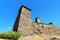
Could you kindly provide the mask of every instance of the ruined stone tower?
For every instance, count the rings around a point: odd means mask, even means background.
[[[38,17],[36,17],[36,23],[40,23],[40,18]]]
[[[21,6],[20,10],[19,8],[19,12],[14,25],[13,31],[17,31],[22,33],[22,35],[28,35],[33,33],[33,31],[31,30],[33,30],[32,26],[32,22],[31,18],[30,13],[31,10],[28,8],[24,6]]]
[[[37,16],[35,21],[37,22],[32,22],[31,16],[30,13],[31,9],[28,8],[24,6],[20,6],[22,7],[20,8],[16,19],[15,22],[14,26],[13,31],[19,32],[23,35],[22,36],[32,35],[35,34],[42,35],[40,34],[52,36],[53,34],[60,35],[60,31],[57,30],[60,30],[60,29],[54,27],[53,23],[51,22],[48,24],[42,23],[40,22],[40,18],[38,17]]]

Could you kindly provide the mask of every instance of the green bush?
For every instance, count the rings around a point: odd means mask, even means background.
[[[2,32],[4,33],[0,33],[0,38],[7,39],[12,39],[16,40],[21,37],[21,34],[18,32]]]

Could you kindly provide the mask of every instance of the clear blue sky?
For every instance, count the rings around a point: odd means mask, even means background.
[[[32,19],[33,23],[35,21],[35,17],[40,17],[40,21],[43,23],[49,24],[47,23],[52,22],[53,22],[55,26],[56,26],[60,27],[60,0],[0,0],[0,32],[2,32],[11,31],[13,28],[14,23],[18,13],[18,9],[23,5],[24,5],[31,9],[32,11],[31,10]]]

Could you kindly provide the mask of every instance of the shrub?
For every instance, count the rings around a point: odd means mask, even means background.
[[[16,40],[21,37],[21,34],[18,32],[2,32],[4,33],[0,33],[0,38],[7,39],[12,39]]]

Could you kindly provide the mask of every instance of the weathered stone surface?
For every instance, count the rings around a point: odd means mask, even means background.
[[[15,31],[21,32],[22,36],[23,34],[24,36],[33,34],[33,31],[31,30],[34,30],[32,26],[32,22],[30,13],[30,9],[29,9],[24,6],[23,5],[19,11],[18,17],[17,18],[15,22],[15,24],[13,30],[14,31]]]
[[[16,19],[15,24],[14,25],[13,31],[18,31],[18,32],[21,32],[22,36],[27,36],[27,37],[23,37],[23,39],[20,40],[37,40],[37,39],[40,40],[39,38],[41,38],[41,40],[50,40],[51,37],[53,38],[52,36],[59,36],[60,37],[60,29],[57,28],[51,23],[50,24],[41,23],[41,22],[39,22],[39,19],[36,19],[36,22],[32,22],[31,15],[30,15],[30,12],[31,10],[28,8],[24,6],[21,7],[21,9],[19,10],[19,13]],[[36,34],[39,35],[39,37],[36,36],[29,36],[29,35],[33,35]],[[41,37],[42,35],[43,37]],[[31,39],[30,37],[32,37]],[[48,37],[48,36],[50,36]],[[34,37],[36,37],[34,38]],[[35,38],[37,38],[35,39]],[[46,38],[47,37],[47,38]],[[26,38],[26,39],[25,39]]]
[[[37,35],[32,35],[34,36],[29,35],[29,36],[19,38],[18,40],[43,40],[43,38]]]
[[[41,36],[37,35],[29,35],[27,36],[23,36],[17,40],[60,40],[60,37],[52,36],[40,35]]]

